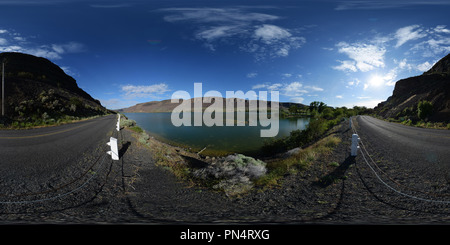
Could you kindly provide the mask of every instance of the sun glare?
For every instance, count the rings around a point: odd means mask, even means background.
[[[370,78],[369,83],[370,87],[374,87],[375,88],[379,87],[383,85],[385,81],[384,81],[383,77],[382,77],[378,75],[375,75]]]

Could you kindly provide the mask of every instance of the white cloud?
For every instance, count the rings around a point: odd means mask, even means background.
[[[240,45],[240,49],[247,52],[254,54],[257,60],[262,60],[268,58],[284,57],[288,56],[291,50],[300,48],[305,42],[306,44],[306,39],[302,37],[297,37],[292,34],[289,30],[278,26],[265,24],[261,26],[257,26],[252,36],[246,38],[251,40],[247,43]]]
[[[248,73],[247,76],[246,74],[247,78],[253,78],[257,76],[259,74],[255,72],[250,72],[252,73]]]
[[[132,101],[128,100],[118,99],[112,98],[114,99],[99,99],[102,105],[107,108],[110,109],[120,109],[129,107],[137,104],[138,103],[140,102],[136,101]]]
[[[253,86],[252,85],[252,90],[260,89],[268,87],[267,86],[267,84],[258,84]]]
[[[3,34],[9,32],[7,30],[1,29],[0,30],[0,34]]]
[[[164,20],[173,23],[181,23],[196,24],[195,39],[200,40],[204,42],[203,46],[212,51],[216,51],[219,44],[235,45],[242,51],[252,53],[257,61],[267,58],[287,57],[293,49],[298,49],[306,42],[305,38],[296,36],[288,29],[272,24],[267,24],[264,22],[278,20],[280,17],[268,14],[247,12],[248,8],[240,7],[235,8],[174,8],[160,9],[159,11],[167,12],[171,14],[165,16]]]
[[[254,32],[254,35],[256,39],[260,39],[263,43],[267,44],[271,44],[280,40],[288,38],[292,36],[292,34],[288,31],[287,30],[274,25],[264,24],[256,29]]]
[[[316,95],[310,95],[309,93],[313,91],[314,92],[318,92],[323,91],[323,89],[319,87],[315,86],[303,86],[303,84],[299,82],[295,81],[296,82],[286,83],[276,83],[272,84],[268,83],[264,84],[258,84],[253,86],[252,89],[256,89],[272,91],[279,91],[281,95],[289,97],[289,101],[297,103],[302,103],[304,99],[302,96],[306,94],[308,94],[308,96],[318,96]]]
[[[346,54],[352,61],[345,61],[341,62],[341,66],[334,67],[334,69],[356,71],[357,69],[363,72],[367,72],[376,68],[383,67],[385,66],[384,61],[384,55],[387,49],[370,44],[359,43],[349,44],[345,42],[341,42],[336,45],[339,48],[337,52]]]
[[[26,41],[26,39],[22,37],[18,36],[17,36],[13,38],[14,40],[22,42]]]
[[[355,86],[355,87],[359,85],[360,81],[359,79],[355,78],[354,80],[347,82],[347,85],[349,86],[346,86],[347,88],[351,86]]]
[[[294,97],[290,98],[290,101],[296,103],[301,103],[305,100],[304,99],[303,97]]]
[[[182,22],[189,21],[201,23],[212,23],[210,22],[219,23],[231,23],[254,22],[263,22],[271,20],[275,20],[279,18],[278,16],[266,14],[258,13],[247,13],[238,8],[167,8],[163,9],[158,10],[160,11],[174,13],[164,17],[164,20],[170,22]]]
[[[276,84],[268,85],[267,88],[269,91],[277,91],[281,89],[282,89],[283,85],[284,84],[278,83],[274,83]]]
[[[52,44],[52,49],[59,54],[70,53],[76,53],[83,52],[85,49],[83,44],[76,42],[68,42],[70,43],[62,44]]]
[[[8,42],[5,38],[0,38],[0,45],[6,45]]]
[[[426,62],[422,63],[418,65],[417,65],[416,69],[422,72],[425,72],[432,68],[432,67],[434,64],[433,62],[433,64],[428,62],[427,60]]]
[[[40,45],[33,43],[28,42],[24,43],[27,38],[20,36],[20,33],[12,33],[6,30],[0,30],[4,33],[10,33],[4,37],[0,38],[0,52],[18,52],[25,53],[54,60],[61,59],[63,54],[84,52],[85,48],[83,44],[76,42],[71,42],[60,44],[56,44]]]
[[[411,40],[414,40],[428,36],[427,35],[427,33],[418,25],[410,25],[412,26],[408,26],[398,29],[395,34],[395,38],[397,39],[397,44],[394,46],[397,48],[401,46],[405,43]]]
[[[307,92],[306,90],[302,88],[304,86],[299,82],[292,82],[283,87],[283,94],[287,96],[299,96]]]
[[[394,59],[394,63],[398,64],[398,66],[400,69],[404,69],[411,70],[413,69],[413,67],[410,63],[409,65],[408,62],[406,58],[403,59],[399,61],[398,61]]]
[[[285,78],[289,78],[292,77],[292,74],[288,73],[283,73],[285,74],[280,75]]]
[[[435,32],[440,33],[450,34],[450,30],[445,28],[447,26],[443,25],[439,25],[435,27],[434,30]]]
[[[160,84],[149,85],[143,86],[145,85],[134,86],[136,85],[126,85],[121,87],[121,91],[125,92],[125,96],[128,98],[133,98],[144,97],[155,98],[157,94],[158,95],[159,95],[171,90],[168,89],[168,85],[164,83],[160,83]]]
[[[306,89],[310,89],[314,91],[324,91],[324,89],[316,86],[305,86]]]
[[[398,70],[399,69],[395,68],[393,69],[392,69],[386,74],[382,77],[384,81],[386,86],[393,86],[395,85],[398,72]]]
[[[234,36],[239,34],[245,32],[245,28],[241,26],[215,26],[202,31],[201,31],[195,35],[197,39],[202,39],[206,41],[211,42],[220,38],[224,38]]]
[[[73,68],[66,66],[61,66],[61,69],[68,75],[73,77],[74,76],[79,76],[79,74],[73,70]]]
[[[343,96],[341,95],[336,95],[335,97],[339,99],[343,99]]]
[[[342,61],[338,60],[338,62],[341,62],[341,65],[337,66],[333,66],[332,68],[338,70],[345,71],[349,71],[356,72],[357,70],[356,66],[356,62],[347,60]]]

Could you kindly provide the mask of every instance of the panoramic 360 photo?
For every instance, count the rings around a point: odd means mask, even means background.
[[[179,241],[205,241],[277,240],[276,233],[314,225],[446,225],[450,221],[450,2],[442,0],[427,1],[282,0],[230,1],[58,0],[0,0],[0,54],[1,88],[0,143],[0,225],[138,224],[171,227],[170,238]]]

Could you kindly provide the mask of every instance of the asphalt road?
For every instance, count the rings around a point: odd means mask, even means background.
[[[24,130],[0,130],[0,169],[1,173],[0,184],[2,196],[6,193],[12,195],[36,191],[41,191],[50,188],[74,178],[76,174],[80,173],[91,165],[87,161],[94,162],[107,148],[106,144],[109,140],[109,135],[114,133],[117,120],[116,115],[111,115],[89,120],[58,126]]]
[[[410,179],[410,184],[416,184],[420,181],[435,181],[442,184],[450,184],[450,130],[429,129],[407,126],[395,123],[391,123],[368,116],[358,116],[355,121],[357,125],[356,129],[364,145],[370,154],[376,159],[375,162],[385,163],[386,168],[391,167],[397,170],[397,175],[404,175],[404,179]]]

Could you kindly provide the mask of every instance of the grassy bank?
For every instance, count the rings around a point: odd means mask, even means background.
[[[281,158],[272,160],[267,163],[268,173],[254,182],[259,186],[263,186],[268,187],[275,186],[279,185],[284,175],[289,174],[295,174],[301,171],[307,170],[317,159],[325,154],[331,153],[336,146],[341,142],[341,139],[332,134],[324,138],[319,140],[313,144],[305,148],[300,150],[294,154],[286,158]]]

